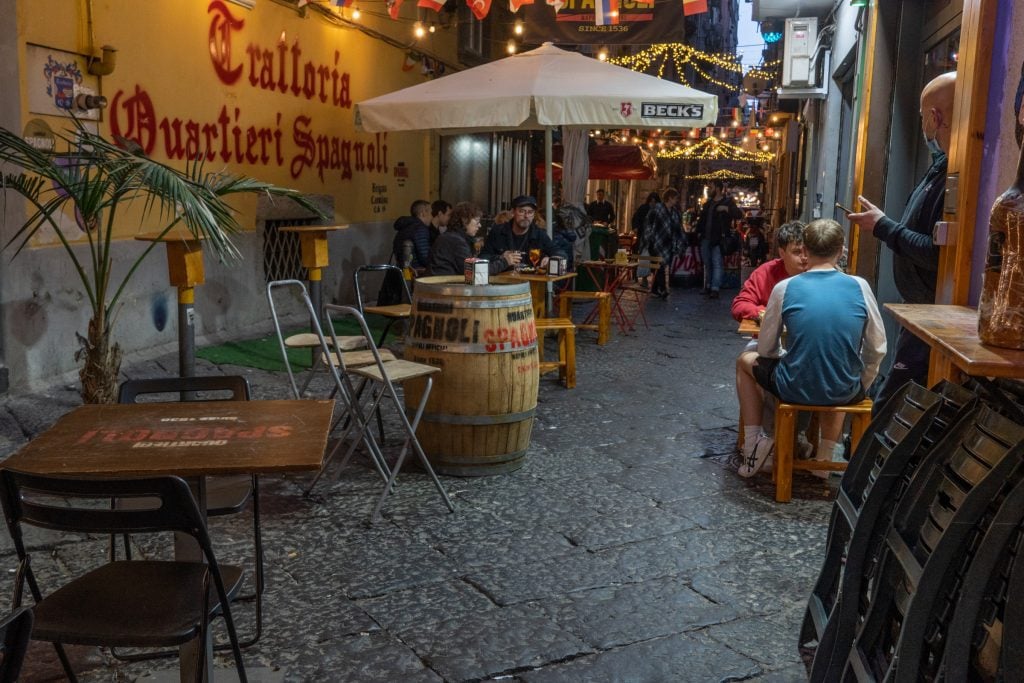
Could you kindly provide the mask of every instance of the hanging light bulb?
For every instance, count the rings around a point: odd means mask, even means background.
[[[433,33],[432,34],[436,32],[436,27],[434,24],[430,24],[428,29],[429,33]]]
[[[608,58],[608,53],[606,48],[601,48],[597,55],[600,62],[606,61]]]
[[[514,25],[514,34],[518,36],[523,35],[524,31],[524,26],[522,21],[516,21]]]
[[[358,21],[361,17],[361,13],[358,7],[357,7],[353,9],[352,15],[352,19]]]
[[[510,39],[507,44],[507,53],[511,55],[516,53],[517,48],[515,41]]]
[[[422,22],[418,21],[414,25],[414,36],[417,38],[423,38],[426,32],[423,26]]]

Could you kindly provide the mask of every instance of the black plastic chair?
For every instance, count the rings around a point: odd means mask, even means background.
[[[377,315],[386,318],[387,322],[376,344],[378,348],[382,346],[391,327],[397,322],[410,319],[411,313],[411,293],[401,269],[394,265],[388,264],[371,264],[357,267],[353,275],[354,288],[359,312],[362,316]],[[366,305],[363,294],[363,284],[364,276],[369,273],[383,273],[385,278],[398,276],[402,283],[402,291],[404,295],[404,301],[396,304],[384,305]]]
[[[260,522],[259,477],[255,475],[206,477],[206,515],[212,517],[239,514],[251,503],[253,521],[255,590],[253,594],[242,596],[238,599],[255,599],[255,634],[240,643],[242,647],[249,647],[258,641],[262,632],[262,595],[264,591],[264,557]],[[178,400],[192,400],[214,401],[221,400],[250,401],[250,388],[246,378],[239,376],[198,376],[185,378],[169,377],[130,380],[121,384],[118,403],[131,404],[156,399],[151,402],[172,402]],[[141,657],[115,652],[116,656],[130,661],[154,656],[150,653]],[[130,544],[125,536],[125,555],[130,559]],[[217,649],[226,649],[228,644],[220,644]]]
[[[27,606],[15,610],[0,622],[0,641],[2,641],[2,662],[0,662],[0,683],[17,683],[28,648],[33,621],[32,611]]]
[[[204,519],[186,482],[178,477],[135,479],[75,479],[41,476],[0,469],[0,502],[20,562],[15,591],[17,607],[26,582],[35,601],[32,639],[53,643],[69,680],[77,681],[62,644],[120,647],[171,647],[206,638],[211,618],[218,614],[223,615],[240,681],[247,680],[230,607],[230,598],[242,583],[242,569],[232,566],[221,567],[216,560]],[[106,563],[74,579],[44,597],[30,564],[22,533],[23,524],[63,532],[97,534],[131,534],[173,532],[190,535],[200,547],[205,562],[127,560]],[[128,499],[154,499],[156,506],[134,509],[96,507],[96,501]],[[203,679],[206,662],[204,646],[199,648],[201,660],[196,668],[197,680]]]
[[[1008,489],[1019,481],[1024,450],[1024,427],[1003,417],[984,405],[959,422],[956,428],[936,446],[942,456],[942,466],[918,471],[896,511],[874,579],[870,604],[850,652],[843,680],[874,681],[916,681],[941,660],[946,629],[965,574],[981,540]]]
[[[909,382],[889,400],[872,422],[852,457],[841,483],[832,513],[824,563],[808,603],[801,632],[800,647],[807,648],[817,641],[809,681],[837,681],[845,665],[858,620],[867,606],[865,567],[874,567],[881,552],[894,510],[919,466],[933,467],[940,458],[930,459],[939,435],[948,433],[954,424],[975,406],[978,397],[962,387],[944,382],[931,391]]]

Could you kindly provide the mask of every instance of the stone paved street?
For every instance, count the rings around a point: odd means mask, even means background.
[[[308,476],[262,478],[263,524],[268,569],[264,636],[244,654],[249,667],[269,667],[257,680],[312,681],[520,681],[528,683],[579,681],[794,681],[804,679],[795,644],[805,598],[819,567],[830,503],[828,487],[815,478],[797,482],[793,504],[775,505],[768,476],[749,482],[738,477],[730,461],[735,447],[737,414],[733,361],[744,343],[728,313],[729,300],[706,301],[694,290],[675,290],[669,302],[653,300],[647,309],[651,327],[597,348],[590,333],[582,333],[578,345],[578,387],[567,391],[548,376],[542,379],[538,412],[527,466],[509,475],[470,479],[442,478],[458,508],[450,515],[422,471],[405,469],[379,523],[370,528],[366,519],[381,484],[362,458],[347,466],[335,483],[329,474],[309,500],[300,495]],[[0,448],[8,455],[78,402],[74,389],[60,388],[41,394],[6,397],[0,405]],[[106,539],[62,538],[38,531],[31,536],[36,568],[44,582],[75,568],[105,561]],[[146,672],[176,667],[175,659],[117,665],[106,651],[78,647],[73,654],[84,681],[134,680]],[[211,522],[221,561],[249,562],[251,532],[247,514]],[[199,361],[199,374],[245,374],[259,399],[287,397],[284,375]],[[61,680],[51,647],[33,646],[28,680]],[[175,355],[125,366],[126,378],[176,374]],[[16,560],[5,532],[1,547],[7,592]],[[166,541],[138,539],[140,554],[167,555]],[[237,607],[243,633],[251,627],[251,603]],[[218,655],[219,668],[231,661]]]

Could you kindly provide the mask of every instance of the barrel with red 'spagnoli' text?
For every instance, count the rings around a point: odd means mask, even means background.
[[[443,474],[459,476],[480,476],[511,472],[525,464],[537,402],[539,375],[537,338],[529,284],[496,277],[487,285],[467,285],[459,276],[436,276],[417,279],[406,334],[405,359],[442,368],[433,377],[434,384],[416,435],[435,469]],[[416,410],[426,379],[406,383],[405,399],[408,410]]]

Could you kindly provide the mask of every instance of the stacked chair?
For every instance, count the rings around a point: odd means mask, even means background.
[[[1024,426],[1002,414],[1019,415],[1019,408],[1000,391],[985,401],[963,387],[944,382],[931,391],[910,383],[883,407],[853,455],[833,509],[824,565],[809,600],[800,637],[801,652],[814,651],[809,673],[811,681],[1024,680],[1024,654],[1016,637],[1024,623],[1024,564],[1014,562],[1024,536]]]

